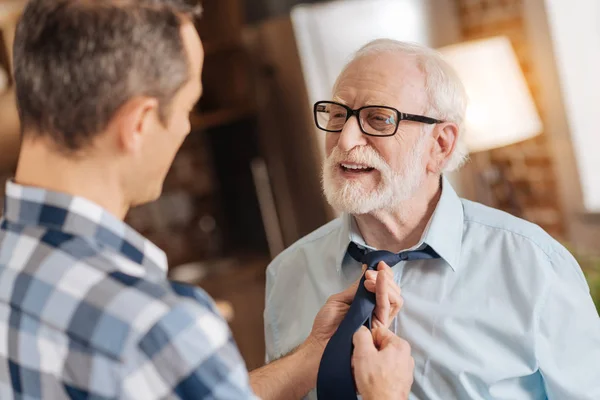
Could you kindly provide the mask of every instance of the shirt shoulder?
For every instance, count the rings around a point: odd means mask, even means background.
[[[0,277],[0,282],[9,279],[14,282],[12,293],[3,293],[0,298],[8,304],[15,304],[48,327],[79,343],[90,351],[120,362],[128,348],[135,345],[157,322],[179,309],[195,310],[194,313],[218,314],[211,298],[200,289],[169,281],[164,277],[146,273],[144,267],[129,260],[110,248],[105,247],[86,237],[67,234],[54,230],[28,227],[12,233],[13,239],[5,235],[0,241],[0,266],[4,272]],[[24,301],[30,297],[46,301]]]
[[[526,251],[536,252],[544,262],[545,268],[539,272],[546,274],[559,275],[567,275],[587,287],[586,280],[578,263],[571,253],[559,242],[539,226],[535,224],[514,216],[506,212],[467,200],[461,199],[463,206],[466,232],[469,228],[477,228],[477,234],[504,241],[511,252],[517,258]]]
[[[525,239],[538,248],[549,255],[564,248],[560,244],[539,226],[500,210],[486,206],[482,204],[463,199],[461,199],[463,205],[465,225],[478,226],[486,230],[489,235],[504,235],[519,236]]]
[[[58,232],[35,229],[18,229],[0,239],[0,285],[7,288],[6,281],[14,282],[12,293],[1,293],[0,301],[33,319],[40,328],[37,335],[54,347],[64,349],[64,370],[68,371],[80,357],[97,364],[95,373],[72,382],[75,386],[101,393],[121,391],[122,398],[156,399],[161,398],[253,398],[244,362],[237,349],[227,324],[219,314],[211,298],[201,289],[167,280],[156,275],[145,275],[143,267],[120,257],[117,253],[83,237],[64,235]],[[97,385],[104,378],[104,388]]]

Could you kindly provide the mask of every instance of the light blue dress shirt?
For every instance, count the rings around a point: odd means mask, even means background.
[[[419,244],[426,243],[441,255],[442,259],[402,262],[393,268],[396,282],[401,286],[404,306],[391,328],[411,344],[415,361],[414,382],[410,398],[423,400],[474,399],[531,399],[600,400],[600,321],[580,267],[567,250],[537,226],[500,211],[459,198],[448,181],[444,177],[441,198]],[[365,245],[352,217],[344,215],[300,240],[277,257],[268,268],[265,319],[267,362],[276,359],[292,350],[308,336],[317,313],[329,296],[345,289],[360,276],[361,266],[345,253],[350,240]],[[316,392],[312,391],[307,398],[316,400]]]

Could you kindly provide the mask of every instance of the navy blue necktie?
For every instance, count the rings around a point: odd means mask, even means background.
[[[371,329],[371,320],[376,301],[375,294],[368,291],[364,286],[365,276],[363,275],[357,290],[355,297],[347,314],[326,346],[320,363],[317,380],[317,396],[319,400],[357,400],[357,395],[351,367],[351,362],[353,347],[353,334],[363,325]],[[402,261],[409,261],[413,260],[439,258],[439,256],[431,247],[427,246],[420,250],[402,252],[398,254],[386,251],[376,251],[366,252],[351,242],[348,248],[348,254],[357,261],[367,265],[368,270],[376,270],[379,262],[383,261],[391,267]]]

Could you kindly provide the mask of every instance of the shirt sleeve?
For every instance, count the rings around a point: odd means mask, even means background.
[[[218,313],[210,301],[203,305],[190,299],[182,299],[165,314],[139,341],[128,363],[128,367],[123,382],[121,399],[153,399],[172,398],[184,400],[191,399],[256,399],[250,387],[247,369],[234,341],[228,325]]]
[[[581,269],[575,260],[567,251],[555,253],[551,260],[553,266],[546,291],[539,310],[536,337],[536,353],[540,370],[549,400],[559,399],[600,400],[600,320]]]
[[[266,351],[265,362],[269,363],[279,358],[277,347],[277,333],[273,318],[273,302],[272,295],[275,282],[274,269],[273,262],[267,270],[266,279],[265,299],[264,322],[265,346]]]

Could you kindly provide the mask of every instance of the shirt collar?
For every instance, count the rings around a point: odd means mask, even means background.
[[[114,250],[120,255],[131,261],[144,267],[147,273],[158,274],[165,278],[167,271],[167,258],[164,252],[129,226],[98,205],[84,198],[34,187],[20,185],[12,181],[7,181],[6,188],[4,218],[9,222],[24,225],[45,227],[77,236],[89,237],[96,243]]]
[[[437,205],[418,244],[409,250],[418,248],[425,244],[433,248],[448,265],[455,271],[459,268],[464,220],[462,202],[446,177],[442,177],[442,192]],[[359,231],[353,216],[349,214],[343,214],[342,230],[340,230],[339,251],[336,262],[338,273],[341,269],[347,255],[348,244],[352,241],[370,250],[377,250],[367,245]]]

